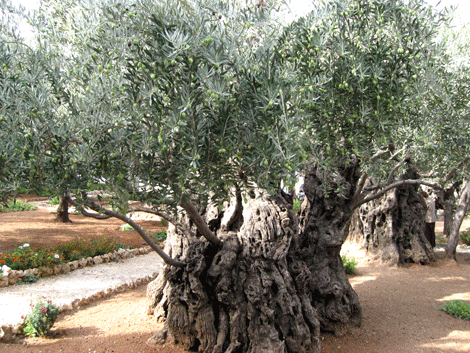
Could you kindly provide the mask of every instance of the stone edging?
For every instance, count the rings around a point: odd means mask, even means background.
[[[52,273],[46,275],[46,276],[63,273],[67,273],[76,269],[94,265],[106,262],[123,260],[148,253],[152,251],[150,246],[134,249],[120,249],[111,253],[91,258],[83,259],[56,266],[53,269]],[[157,278],[158,272],[152,274],[143,278],[139,278],[132,282],[123,284],[115,288],[110,288],[93,294],[87,297],[77,298],[70,304],[64,304],[59,306],[60,312],[72,311],[82,306],[90,303],[96,300],[109,297],[115,294],[121,293],[148,283]],[[14,342],[23,335],[20,324],[14,325],[2,325],[0,328],[0,342],[5,343],[10,342]],[[43,274],[40,269],[31,269],[31,272],[23,271],[12,271],[9,276],[5,277],[10,283],[8,278],[12,275],[16,278],[22,278],[25,274],[36,275],[35,273]],[[23,272],[20,276],[19,272]]]
[[[43,267],[24,270],[11,270],[6,276],[0,277],[0,287],[6,287],[10,285],[15,285],[22,280],[25,275],[32,275],[40,277],[47,277],[52,275],[68,273],[77,269],[113,261],[117,261],[130,258],[135,256],[149,253],[151,250],[150,246],[140,247],[142,248],[130,249],[120,249],[110,253],[98,256],[85,258],[78,260],[50,267]]]

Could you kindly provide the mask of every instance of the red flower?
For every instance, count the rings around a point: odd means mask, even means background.
[[[39,310],[42,312],[44,312],[45,311],[44,307]]]

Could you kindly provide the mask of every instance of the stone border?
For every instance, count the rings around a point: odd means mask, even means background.
[[[118,261],[134,257],[137,255],[143,255],[152,251],[149,245],[135,249],[120,249],[111,253],[91,258],[83,259],[56,266],[50,275],[65,273],[88,266],[91,266],[105,262]],[[136,279],[135,281],[123,284],[115,288],[110,288],[93,294],[87,297],[83,297],[74,299],[71,304],[64,304],[59,306],[60,313],[71,311],[97,300],[110,297],[115,294],[123,293],[128,290],[134,289],[142,285],[147,284],[156,278],[159,272],[157,271],[151,275],[141,278]],[[23,338],[24,334],[21,327],[22,323],[15,325],[4,325],[0,326],[0,343],[11,343]],[[34,274],[34,271],[42,275],[40,269],[31,269],[32,272],[22,271],[13,271],[6,277],[9,283],[9,277],[14,274],[15,278],[21,278],[26,274]],[[66,272],[56,272],[60,270]],[[20,272],[23,272],[20,277]]]
[[[0,277],[0,287],[6,287],[10,285],[15,285],[22,280],[25,275],[42,277],[46,277],[58,274],[63,274],[77,269],[113,261],[118,261],[130,258],[139,255],[147,254],[153,250],[149,246],[132,249],[120,249],[110,253],[93,257],[83,258],[82,259],[50,267],[43,267],[24,270],[12,270]]]

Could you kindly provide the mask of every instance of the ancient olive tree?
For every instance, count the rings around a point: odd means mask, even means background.
[[[347,234],[354,209],[395,187],[416,182],[412,180],[393,182],[399,168],[406,166],[413,154],[414,133],[425,119],[419,108],[420,78],[432,59],[433,13],[420,2],[358,0],[322,2],[311,14],[284,28],[275,17],[277,8],[263,2],[174,1],[111,2],[63,7],[62,17],[83,19],[69,30],[79,44],[70,53],[70,82],[65,88],[70,116],[67,127],[67,150],[44,149],[45,161],[67,161],[66,169],[52,169],[48,176],[51,185],[73,185],[71,201],[86,214],[95,217],[116,217],[130,224],[168,263],[159,278],[149,286],[149,312],[165,320],[165,329],[154,337],[155,343],[170,339],[186,348],[207,352],[319,352],[320,329],[340,334],[362,322],[360,303],[344,272],[339,252]],[[165,250],[160,249],[128,213],[136,210],[157,214],[170,224]],[[296,171],[304,171],[306,199],[298,215],[293,214],[291,207],[277,192],[281,182],[293,183]],[[108,203],[90,198],[86,192],[97,187],[108,195]],[[138,207],[130,207],[130,200],[141,202]],[[94,25],[86,28],[86,18]]]
[[[435,40],[439,55],[435,55],[432,66],[419,74],[422,81],[419,111],[424,118],[419,126],[413,129],[413,142],[409,146],[414,150],[413,157],[414,164],[408,173],[414,174],[417,183],[421,183],[418,179],[432,182],[427,185],[428,192],[432,192],[439,197],[437,202],[444,210],[444,234],[448,236],[453,233],[445,250],[449,258],[454,258],[461,222],[465,211],[453,213],[454,209],[464,210],[469,201],[463,188],[457,209],[455,201],[462,182],[468,172],[470,131],[469,109],[468,42],[468,28],[456,26],[440,25],[438,35]],[[425,209],[424,200],[418,195],[416,186],[403,186],[398,189],[389,191],[382,199],[361,207],[353,224],[350,239],[362,243],[366,249],[374,253],[382,260],[393,263],[404,263],[409,262],[426,263],[434,258],[427,242],[422,235]]]

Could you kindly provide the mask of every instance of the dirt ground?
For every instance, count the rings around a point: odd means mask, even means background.
[[[453,318],[438,309],[447,301],[457,299],[470,301],[470,266],[444,262],[438,262],[430,266],[414,265],[406,268],[386,267],[370,262],[351,250],[347,257],[357,257],[360,263],[356,268],[356,275],[349,278],[360,299],[363,311],[363,325],[346,336],[338,337],[322,334],[322,352],[400,353],[417,352],[470,352],[470,322]],[[146,287],[143,287],[95,302],[73,312],[68,312],[60,315],[48,338],[28,338],[14,344],[0,343],[0,352],[19,353],[57,353],[61,352],[70,353],[92,352],[141,353],[153,352],[168,353],[185,353],[179,348],[171,345],[147,347],[146,342],[160,326],[144,313]],[[118,230],[122,222],[115,220],[99,221],[76,215],[71,216],[73,224],[62,224],[54,222],[54,214],[49,211],[39,209],[35,211],[0,213],[0,251],[10,250],[26,242],[33,246],[52,246],[77,236],[94,236],[109,235],[126,244],[139,246],[142,242],[134,232]],[[143,221],[144,228],[154,231],[162,226],[153,221]]]

